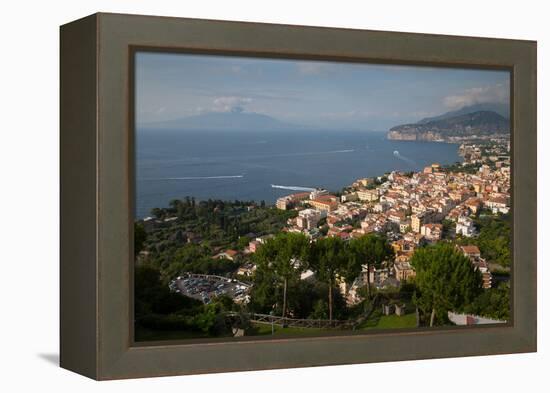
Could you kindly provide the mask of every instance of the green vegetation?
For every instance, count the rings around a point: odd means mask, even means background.
[[[347,272],[346,269],[347,258],[346,258],[344,242],[339,238],[322,238],[313,244],[311,251],[311,267],[315,272],[318,279],[325,282],[328,287],[328,317],[331,321],[333,317],[333,291],[336,281],[337,276],[345,276]]]
[[[446,243],[437,244],[419,249],[413,255],[411,263],[416,268],[416,276],[415,280],[417,291],[414,297],[414,302],[419,307],[421,321],[430,326],[445,324],[447,320],[447,310],[461,311],[475,299],[481,292],[482,279],[479,271],[473,269],[470,260],[457,250],[453,245]]]
[[[352,280],[360,274],[363,265],[366,265],[369,271],[371,267],[380,268],[383,262],[386,261],[391,260],[393,256],[393,250],[388,243],[386,239],[377,235],[368,235],[350,241],[348,247],[349,251],[349,260],[347,268],[347,276],[349,280]],[[367,281],[367,291],[366,295],[369,300],[371,297],[370,282]]]
[[[164,284],[183,271],[196,273],[224,275],[235,271],[242,261],[215,260],[211,257],[218,251],[226,249],[242,249],[253,237],[277,233],[283,228],[289,218],[296,215],[296,211],[282,211],[274,208],[257,206],[252,202],[235,201],[231,202],[212,200],[197,202],[192,198],[187,197],[182,201],[172,201],[167,209],[153,209],[152,213],[160,219],[177,216],[177,219],[166,224],[158,225],[148,233],[142,247],[150,252],[146,263],[159,269]]]
[[[460,172],[470,174],[474,174],[478,172],[480,167],[481,167],[481,164],[467,164],[463,165],[460,161],[450,165],[447,165],[442,167],[442,171],[450,173],[455,172]]]
[[[498,264],[504,267],[511,267],[511,244],[512,240],[511,231],[511,218],[509,214],[503,215],[488,215],[484,214],[477,218],[475,222],[476,226],[479,231],[479,235],[475,240],[475,244],[477,244],[483,256],[488,262]]]
[[[373,178],[373,182],[369,183],[366,187],[368,189],[373,189],[388,181],[388,177],[386,174],[380,177],[375,177]]]
[[[402,316],[395,315],[381,315],[381,313],[377,313],[364,324],[360,328],[361,330],[384,329],[412,328],[416,327],[416,314],[412,313],[406,314]]]
[[[253,260],[257,264],[249,307],[251,311],[261,313],[272,313],[276,315],[291,315],[295,318],[316,318],[325,319],[329,317],[330,311],[326,301],[322,300],[328,298],[332,300],[334,313],[341,319],[345,316],[346,308],[344,300],[339,293],[334,293],[333,288],[328,287],[328,282],[304,280],[300,280],[300,274],[307,269],[317,269],[310,262],[315,248],[306,237],[300,234],[280,233],[265,242],[253,256]],[[337,242],[343,246],[343,242],[339,238]]]
[[[456,241],[462,245],[468,244],[477,245],[481,252],[481,256],[487,260],[487,262],[498,265],[505,269],[511,266],[511,244],[512,240],[511,231],[511,219],[510,214],[493,214],[489,211],[483,210],[478,217],[473,220],[479,235],[471,238],[460,238]]]
[[[322,333],[333,332],[335,331],[328,329],[312,328],[288,327],[283,328],[283,327],[274,325],[273,327],[268,324],[254,324],[254,330],[252,330],[251,335],[264,335],[285,336],[299,336],[318,335]]]
[[[246,335],[271,334],[271,325],[252,325],[249,319],[250,312],[306,319],[348,319],[362,321],[358,329],[408,328],[417,326],[416,313],[410,311],[418,307],[420,324],[427,326],[448,324],[447,311],[466,312],[498,319],[509,319],[509,285],[505,283],[486,291],[481,290],[481,274],[473,269],[471,261],[456,249],[455,244],[476,244],[489,262],[503,266],[503,275],[510,259],[510,221],[508,216],[483,214],[474,220],[480,233],[479,238],[453,238],[452,222],[444,222],[445,241],[432,246],[417,248],[411,262],[417,273],[416,278],[397,287],[378,288],[369,282],[357,290],[362,302],[348,307],[338,287],[342,283],[351,284],[365,268],[392,268],[394,253],[387,239],[382,236],[370,234],[344,242],[339,237],[325,237],[312,242],[304,235],[282,231],[288,219],[296,215],[296,211],[285,211],[244,201],[227,202],[212,200],[197,202],[192,197],[179,201],[173,201],[168,209],[154,209],[153,214],[160,220],[153,224],[138,222],[135,228],[135,252],[148,251],[136,258],[135,277],[136,340],[175,339],[197,337],[231,337],[235,328],[244,329]],[[212,298],[209,304],[171,292],[168,286],[171,280],[185,272],[220,275],[235,278],[237,269],[246,262],[256,265],[255,274],[246,278],[252,285],[249,304],[237,305],[231,298],[222,296]],[[218,257],[220,251],[245,249],[250,241],[263,235],[263,243],[254,254],[239,253],[229,259]],[[275,327],[275,335],[296,335],[319,334],[323,329]],[[409,313],[403,316],[382,315],[380,304],[405,304]],[[315,274],[312,279],[303,280],[300,275],[310,269]]]
[[[143,248],[147,238],[147,234],[146,233],[143,225],[142,224],[136,223],[134,226],[134,256],[137,256],[139,253]]]
[[[490,318],[501,320],[510,320],[510,311],[511,307],[510,302],[510,286],[508,281],[504,283],[501,283],[496,287],[484,291],[470,304],[465,307],[465,311],[472,314],[484,316]]]
[[[199,301],[171,292],[167,286],[162,284],[159,270],[151,266],[139,265],[135,267],[135,300],[136,335],[141,334],[150,337],[154,331],[177,332],[184,331],[191,336],[222,336],[231,334],[231,327],[223,316],[223,311],[239,311],[238,306],[234,304],[232,300],[226,297],[220,297],[210,304],[206,305]],[[170,337],[178,336],[170,334]]]
[[[170,258],[167,262],[163,261],[159,266],[162,270],[163,283],[167,283],[182,272],[190,272],[204,274],[209,274],[224,275],[237,269],[239,265],[239,261],[233,261],[226,259],[216,259],[212,258],[212,250],[208,248],[193,244],[186,244],[170,253],[166,252],[163,255]]]
[[[454,239],[455,237],[456,223],[450,220],[444,219],[442,222],[443,229],[442,234],[442,239]]]
[[[266,242],[256,253],[254,258],[257,263],[258,268],[267,274],[271,273],[274,278],[282,284],[282,305],[281,316],[285,317],[286,313],[288,282],[291,281],[295,282],[300,279],[300,273],[303,272],[309,257],[309,241],[303,234],[285,233],[281,233]]]

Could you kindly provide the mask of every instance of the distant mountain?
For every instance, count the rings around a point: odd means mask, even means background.
[[[388,139],[401,140],[445,141],[458,141],[469,138],[508,133],[510,129],[510,120],[493,111],[477,111],[463,114],[453,115],[447,116],[447,114],[430,119],[424,119],[418,123],[401,125],[391,128],[387,135]]]
[[[249,131],[298,129],[303,127],[283,122],[267,115],[252,112],[234,111],[229,112],[211,112],[193,116],[159,122],[142,123],[137,126],[140,128],[159,129],[202,130],[236,130]]]
[[[490,111],[495,112],[506,118],[509,118],[509,111],[510,107],[506,104],[494,103],[481,103],[463,107],[460,109],[454,111],[450,111],[438,116],[432,117],[428,117],[416,122],[420,124],[425,124],[433,121],[442,120],[450,118],[461,115],[482,111]]]

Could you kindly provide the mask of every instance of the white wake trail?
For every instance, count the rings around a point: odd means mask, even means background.
[[[306,191],[308,192],[315,191],[315,188],[296,186],[277,185],[271,184],[272,189],[273,188],[289,190],[300,191]]]
[[[393,153],[394,157],[403,161],[407,163],[412,166],[417,166],[417,164],[415,161],[400,154],[399,151],[395,150]]]

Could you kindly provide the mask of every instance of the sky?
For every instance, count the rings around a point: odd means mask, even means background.
[[[509,72],[503,71],[412,66],[297,60],[148,52],[137,52],[136,57],[136,123],[140,124],[170,120],[214,112],[253,112],[268,115],[287,123],[316,127],[328,127],[384,131],[393,126],[418,120],[477,103],[509,103]]]

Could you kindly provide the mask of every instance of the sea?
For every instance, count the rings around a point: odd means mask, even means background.
[[[339,191],[359,178],[379,176],[392,171],[418,171],[430,163],[451,164],[461,160],[457,144],[387,140],[386,133],[333,130],[261,131],[192,131],[137,129],[136,137],[136,219],[149,216],[152,208],[168,206],[171,200],[189,196],[199,200],[210,199],[263,201],[271,205],[278,197],[295,192],[317,188]]]

